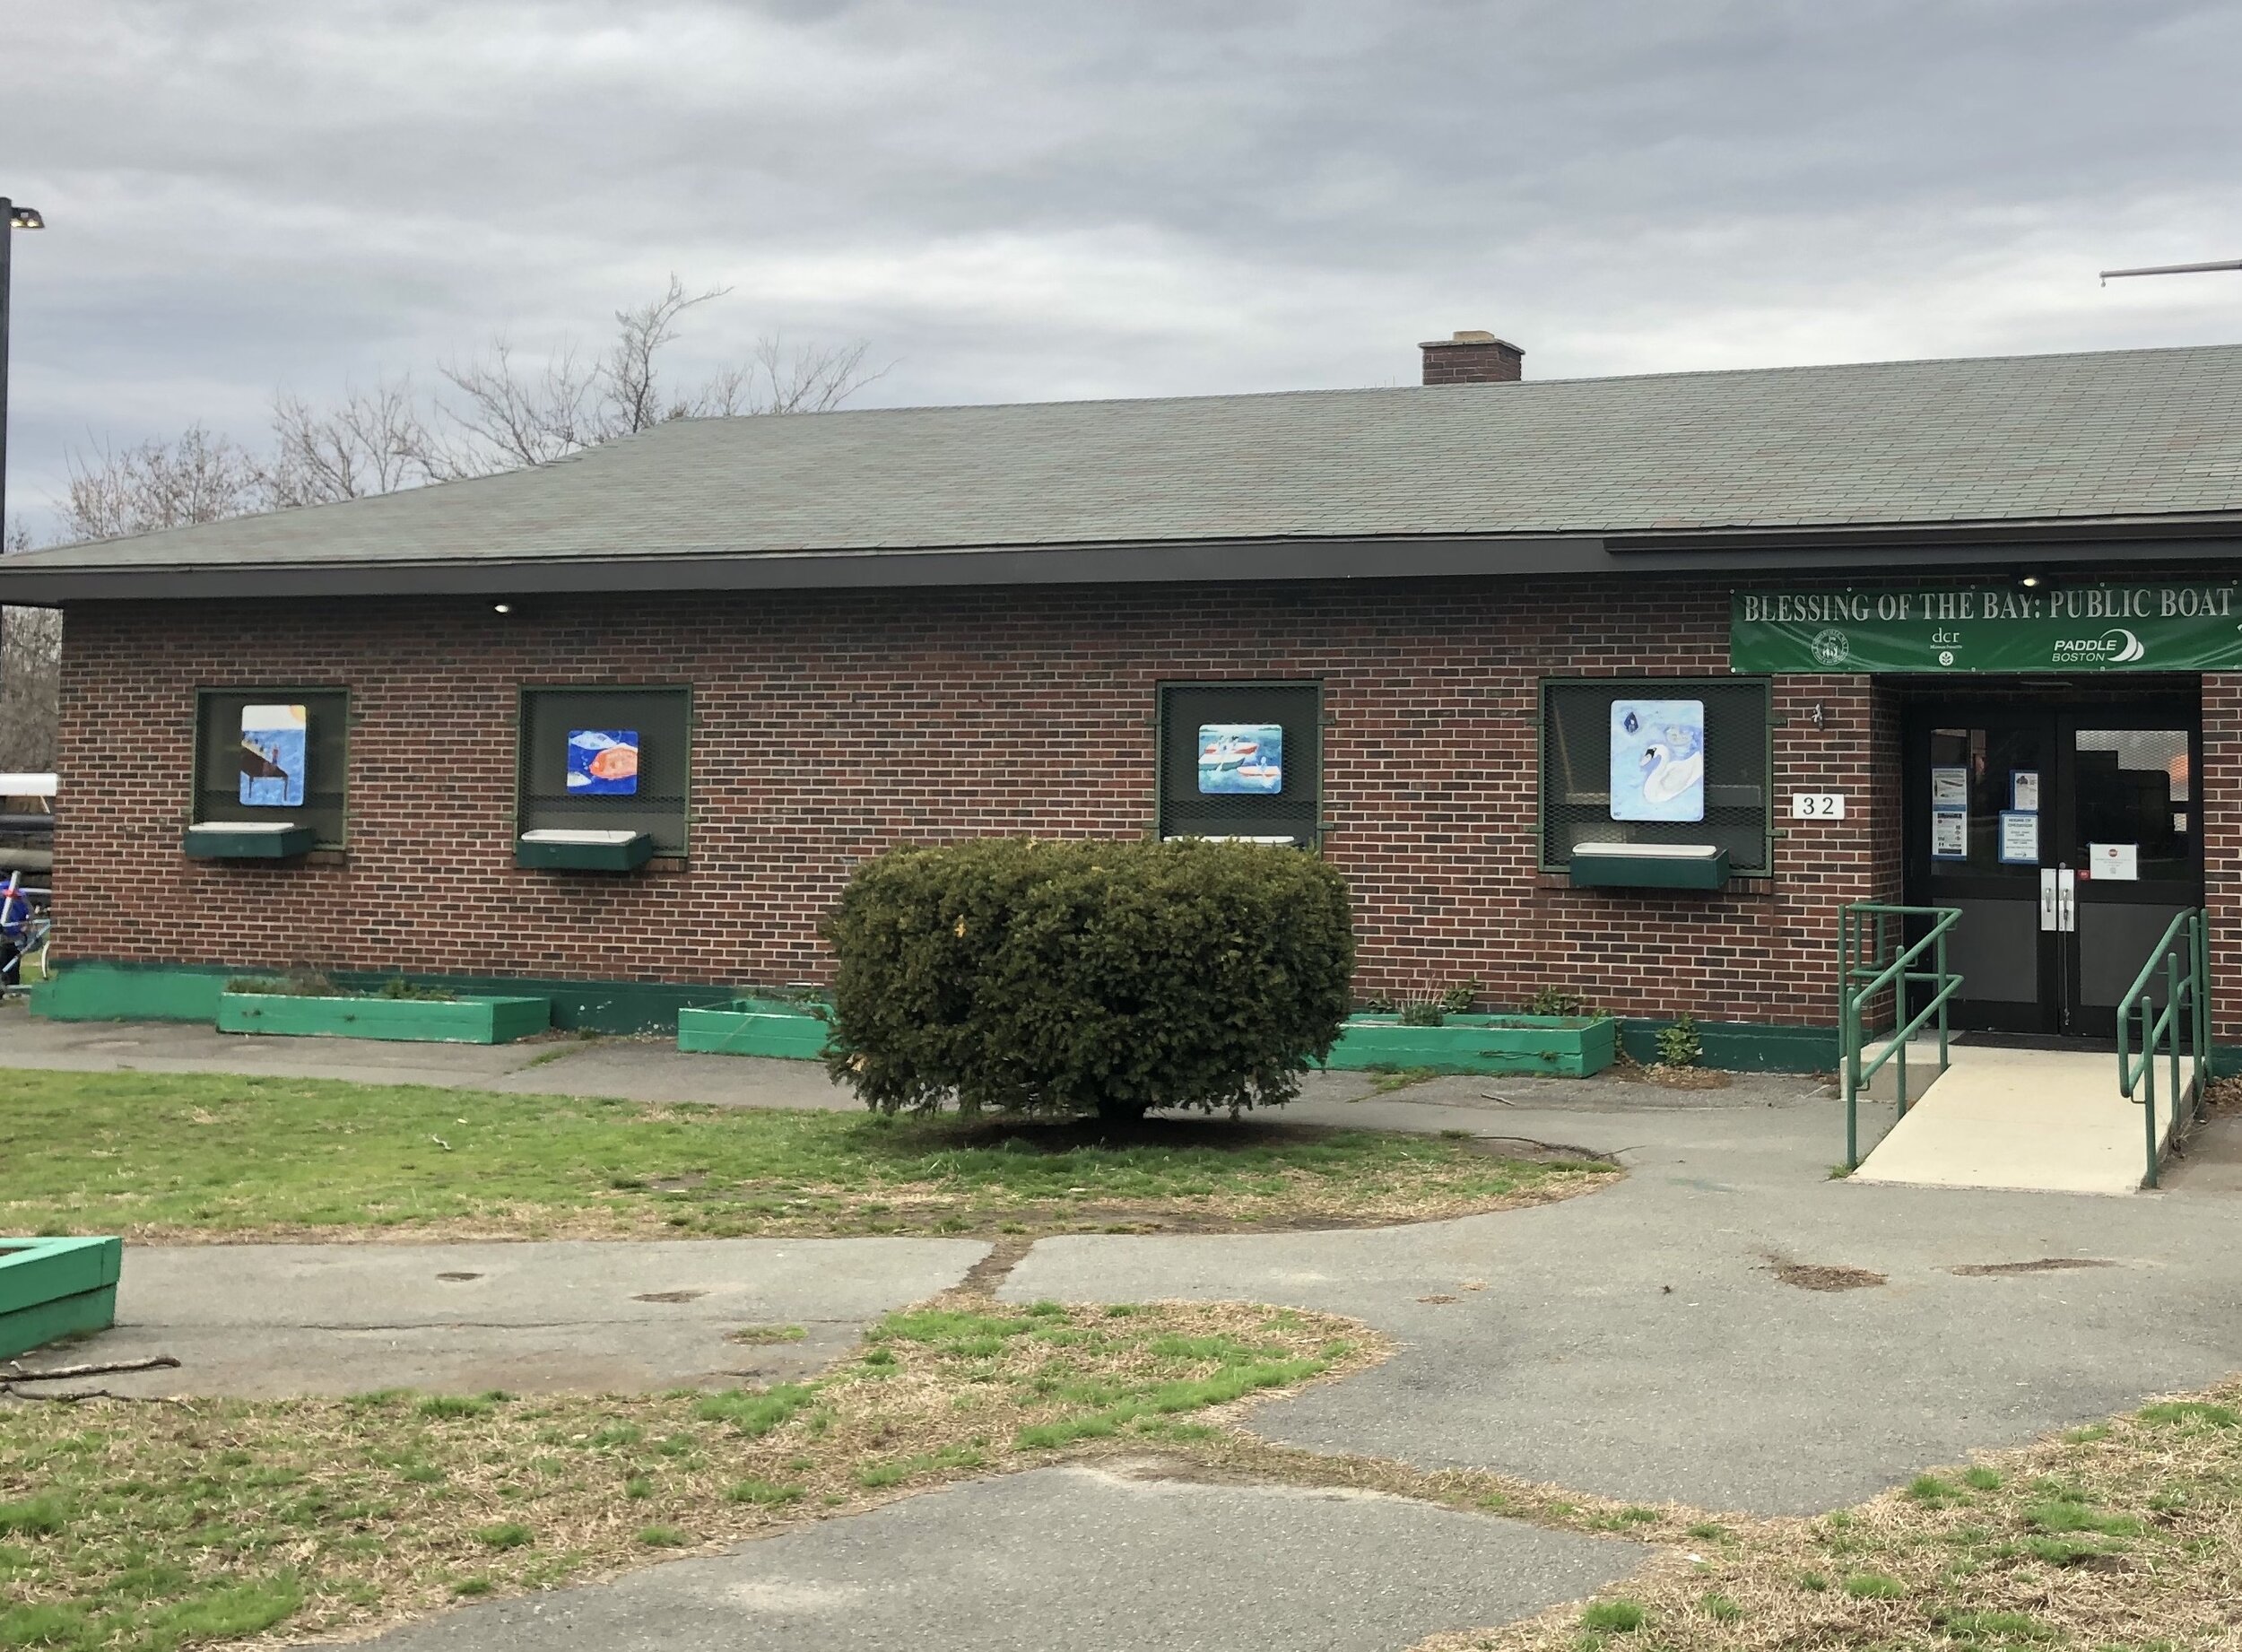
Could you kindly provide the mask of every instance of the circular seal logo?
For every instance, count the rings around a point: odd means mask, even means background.
[[[1845,632],[1834,627],[1821,630],[1811,639],[1810,650],[1815,662],[1829,668],[1844,665],[1849,657],[1849,646]]]

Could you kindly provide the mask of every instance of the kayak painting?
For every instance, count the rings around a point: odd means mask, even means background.
[[[1277,725],[1202,725],[1198,732],[1198,791],[1203,795],[1275,795],[1282,790],[1282,728]]]
[[[238,801],[245,806],[300,808],[304,804],[308,713],[302,705],[248,705],[242,709]]]
[[[573,730],[569,736],[566,783],[571,796],[634,796],[638,790],[639,735],[636,730]]]
[[[1610,814],[1614,821],[1701,822],[1705,813],[1704,764],[1704,703],[1700,700],[1613,700],[1612,707],[1610,791]]]

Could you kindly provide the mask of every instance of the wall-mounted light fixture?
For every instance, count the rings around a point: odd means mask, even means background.
[[[500,615],[508,615],[514,611],[511,603],[499,602],[492,604],[492,613]]]
[[[2047,583],[2046,576],[2036,570],[2020,570],[2012,575],[2013,584],[2019,590],[2034,591],[2044,588]]]

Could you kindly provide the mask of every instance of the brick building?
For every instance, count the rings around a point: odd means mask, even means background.
[[[821,975],[817,919],[858,861],[890,846],[981,833],[1248,835],[1313,848],[1354,882],[1365,996],[1477,982],[1497,1005],[1565,988],[1646,1025],[1691,1011],[1716,1060],[1832,1065],[1838,909],[1862,900],[1958,906],[1959,1025],[2093,1037],[2173,912],[2206,903],[2214,917],[2219,1035],[2242,1042],[2242,916],[2234,866],[2242,782],[2242,347],[1532,382],[1503,340],[1465,333],[1424,347],[1424,388],[684,421],[534,471],[7,559],[0,599],[65,609],[56,983],[49,1014],[202,1014],[226,974],[291,967],[551,992],[562,1024],[657,1027],[682,1004]],[[628,788],[585,770],[585,751],[632,747]]]

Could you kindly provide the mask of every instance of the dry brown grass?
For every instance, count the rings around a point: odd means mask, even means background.
[[[459,1599],[581,1579],[869,1506],[958,1478],[1041,1465],[1087,1450],[1182,1447],[1208,1430],[1182,1418],[1360,1368],[1386,1352],[1376,1335],[1334,1317],[1232,1304],[1163,1303],[1125,1308],[1010,1307],[960,1295],[887,1317],[855,1355],[815,1383],[725,1395],[436,1401],[395,1393],[343,1400],[0,1405],[0,1645],[155,1649],[195,1641],[355,1636]]]
[[[1669,1652],[1739,1652],[1876,1647],[2234,1648],[2242,1639],[2242,1381],[2217,1387],[1934,1474],[1852,1509],[1811,1519],[1760,1520],[1698,1515],[1674,1538],[1672,1510],[1641,1534],[1670,1546],[1651,1566],[1599,1597],[1641,1607],[1642,1627],[1628,1633],[1586,1628],[1578,1602],[1506,1628],[1431,1638],[1415,1652],[1572,1652],[1601,1645]]]

